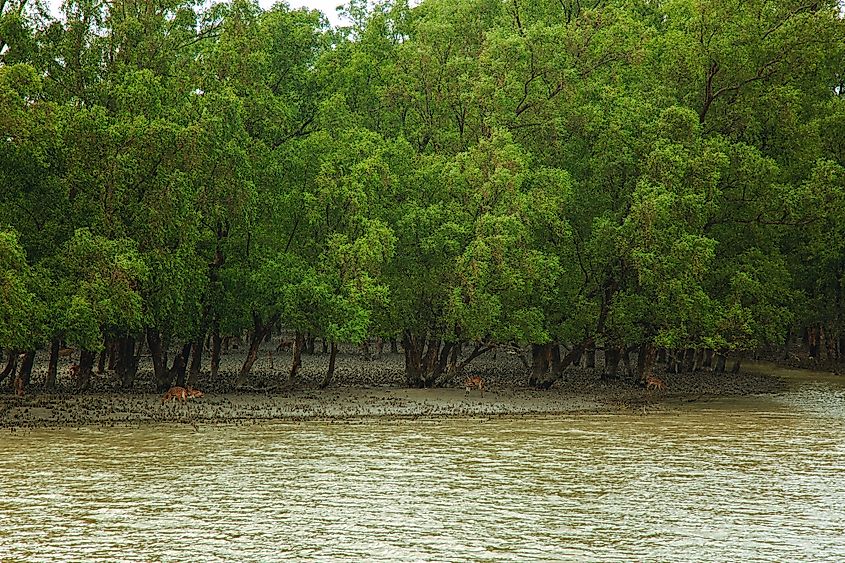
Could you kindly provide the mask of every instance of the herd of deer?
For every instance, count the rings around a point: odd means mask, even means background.
[[[162,403],[173,399],[184,402],[188,399],[204,397],[204,392],[189,386],[173,386],[162,396]],[[485,384],[484,379],[476,375],[465,378],[464,385],[467,395],[472,389],[477,389],[482,397]],[[645,378],[646,390],[651,391],[665,391],[667,387],[663,380],[653,375],[649,375]],[[15,380],[15,395],[22,397],[24,393],[23,381],[18,376]],[[275,351],[282,351],[290,348],[294,342],[288,340],[282,340]],[[69,368],[69,372],[72,378],[77,379],[80,368],[79,364],[72,364]],[[57,354],[61,357],[70,357],[75,351],[71,348],[61,348]]]
[[[478,376],[470,376],[472,377],[467,377],[464,383],[466,394],[467,394],[473,389],[478,389],[483,398],[483,389],[485,384],[484,379]],[[646,386],[647,391],[665,391],[667,387],[665,382],[661,379],[652,375],[650,375],[645,378]]]
[[[174,399],[184,402],[190,398],[199,398],[204,396],[203,392],[189,386],[185,387],[175,386],[168,390],[164,395],[162,399],[162,403]],[[477,389],[482,397],[485,384],[484,379],[479,376],[471,376],[466,378],[464,382],[465,394],[469,394],[471,390]],[[664,381],[655,376],[647,376],[646,381],[646,387],[648,391],[655,390],[662,391],[666,389],[666,385]],[[73,367],[79,368],[75,364]]]

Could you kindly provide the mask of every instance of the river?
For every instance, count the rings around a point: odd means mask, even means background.
[[[446,419],[430,421],[372,421],[353,423],[269,423],[247,426],[146,426],[139,428],[42,429],[4,433],[0,438],[0,561],[557,561],[845,561],[845,378],[784,371],[792,388],[781,394],[678,404],[664,412],[501,419]]]

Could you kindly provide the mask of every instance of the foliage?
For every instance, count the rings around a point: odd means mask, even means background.
[[[550,1],[426,0],[413,8],[405,0],[369,4],[353,0],[344,9],[351,26],[331,30],[322,14],[280,3],[266,11],[250,0],[208,6],[184,0],[94,3],[70,1],[59,21],[22,2],[4,2],[0,20],[0,349],[31,350],[57,338],[95,352],[106,339],[155,333],[168,345],[279,327],[336,341],[361,342],[374,335],[445,346],[458,343],[697,348],[742,351],[780,342],[789,329],[824,324],[832,335],[843,334],[845,187],[845,25],[836,2],[706,0],[568,2]]]

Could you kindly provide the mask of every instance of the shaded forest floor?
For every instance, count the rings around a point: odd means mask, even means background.
[[[291,353],[274,354],[272,369],[267,351],[272,349],[268,343],[255,365],[248,390],[235,390],[234,381],[245,355],[238,351],[222,356],[219,376],[211,382],[206,364],[197,385],[207,396],[183,404],[163,403],[152,382],[152,366],[148,357],[142,357],[134,390],[122,391],[112,371],[94,377],[91,390],[76,393],[67,370],[72,361],[62,359],[59,368],[59,388],[51,394],[42,389],[46,373],[46,356],[40,353],[33,372],[31,388],[23,399],[15,396],[9,388],[0,390],[0,427],[119,425],[176,422],[198,425],[212,423],[248,423],[265,420],[352,420],[380,417],[397,418],[521,416],[590,412],[650,411],[670,408],[673,403],[708,400],[714,397],[780,392],[787,386],[782,378],[759,373],[717,374],[707,371],[685,374],[656,373],[667,383],[667,390],[653,393],[628,380],[601,381],[600,370],[568,369],[564,379],[547,392],[527,388],[528,371],[516,356],[502,353],[480,357],[467,367],[464,374],[483,376],[487,387],[482,398],[477,389],[467,394],[459,381],[452,387],[436,389],[405,389],[403,355],[386,353],[380,358],[368,362],[357,350],[345,349],[338,356],[335,377],[330,388],[321,391],[317,388],[328,366],[328,354],[303,355],[303,364],[295,386],[286,385]]]

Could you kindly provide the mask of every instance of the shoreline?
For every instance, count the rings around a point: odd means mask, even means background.
[[[394,354],[368,362],[352,352],[339,357],[336,383],[323,391],[317,388],[326,359],[319,355],[307,358],[297,388],[268,390],[283,379],[285,370],[269,370],[260,365],[252,377],[252,390],[235,390],[232,386],[240,359],[236,353],[229,356],[216,381],[209,381],[207,372],[201,373],[198,385],[207,395],[184,403],[161,403],[161,396],[152,389],[151,367],[141,365],[135,390],[117,390],[114,376],[108,373],[95,378],[93,391],[73,392],[69,377],[59,381],[59,392],[47,393],[37,385],[46,373],[46,366],[38,365],[33,373],[33,387],[25,397],[17,397],[7,390],[0,394],[0,428],[52,428],[136,426],[164,423],[199,425],[249,424],[259,422],[300,422],[304,421],[353,422],[368,420],[414,420],[456,418],[548,416],[663,411],[684,403],[747,395],[777,393],[787,388],[787,380],[769,370],[727,374],[700,372],[688,374],[657,373],[667,383],[667,391],[651,392],[627,380],[602,381],[597,371],[575,368],[568,370],[563,381],[544,391],[526,387],[527,377],[524,367],[512,357],[487,358],[468,367],[464,375],[484,377],[487,386],[482,397],[477,390],[466,393],[463,387],[416,389],[403,387],[402,355]]]
[[[387,421],[430,420],[472,418],[497,418],[548,417],[585,414],[644,413],[671,410],[672,406],[698,401],[704,402],[737,395],[677,395],[665,396],[628,394],[624,397],[596,394],[587,395],[525,389],[511,389],[467,397],[462,390],[446,389],[346,388],[330,396],[316,398],[308,390],[277,396],[251,393],[217,395],[182,404],[161,404],[159,395],[143,394],[97,394],[74,396],[45,395],[15,400],[0,397],[0,428],[18,428],[136,427],[160,424],[211,425],[239,425],[270,422],[290,423],[309,422],[340,423],[361,423],[371,420]],[[426,395],[408,396],[407,391],[423,391]]]

